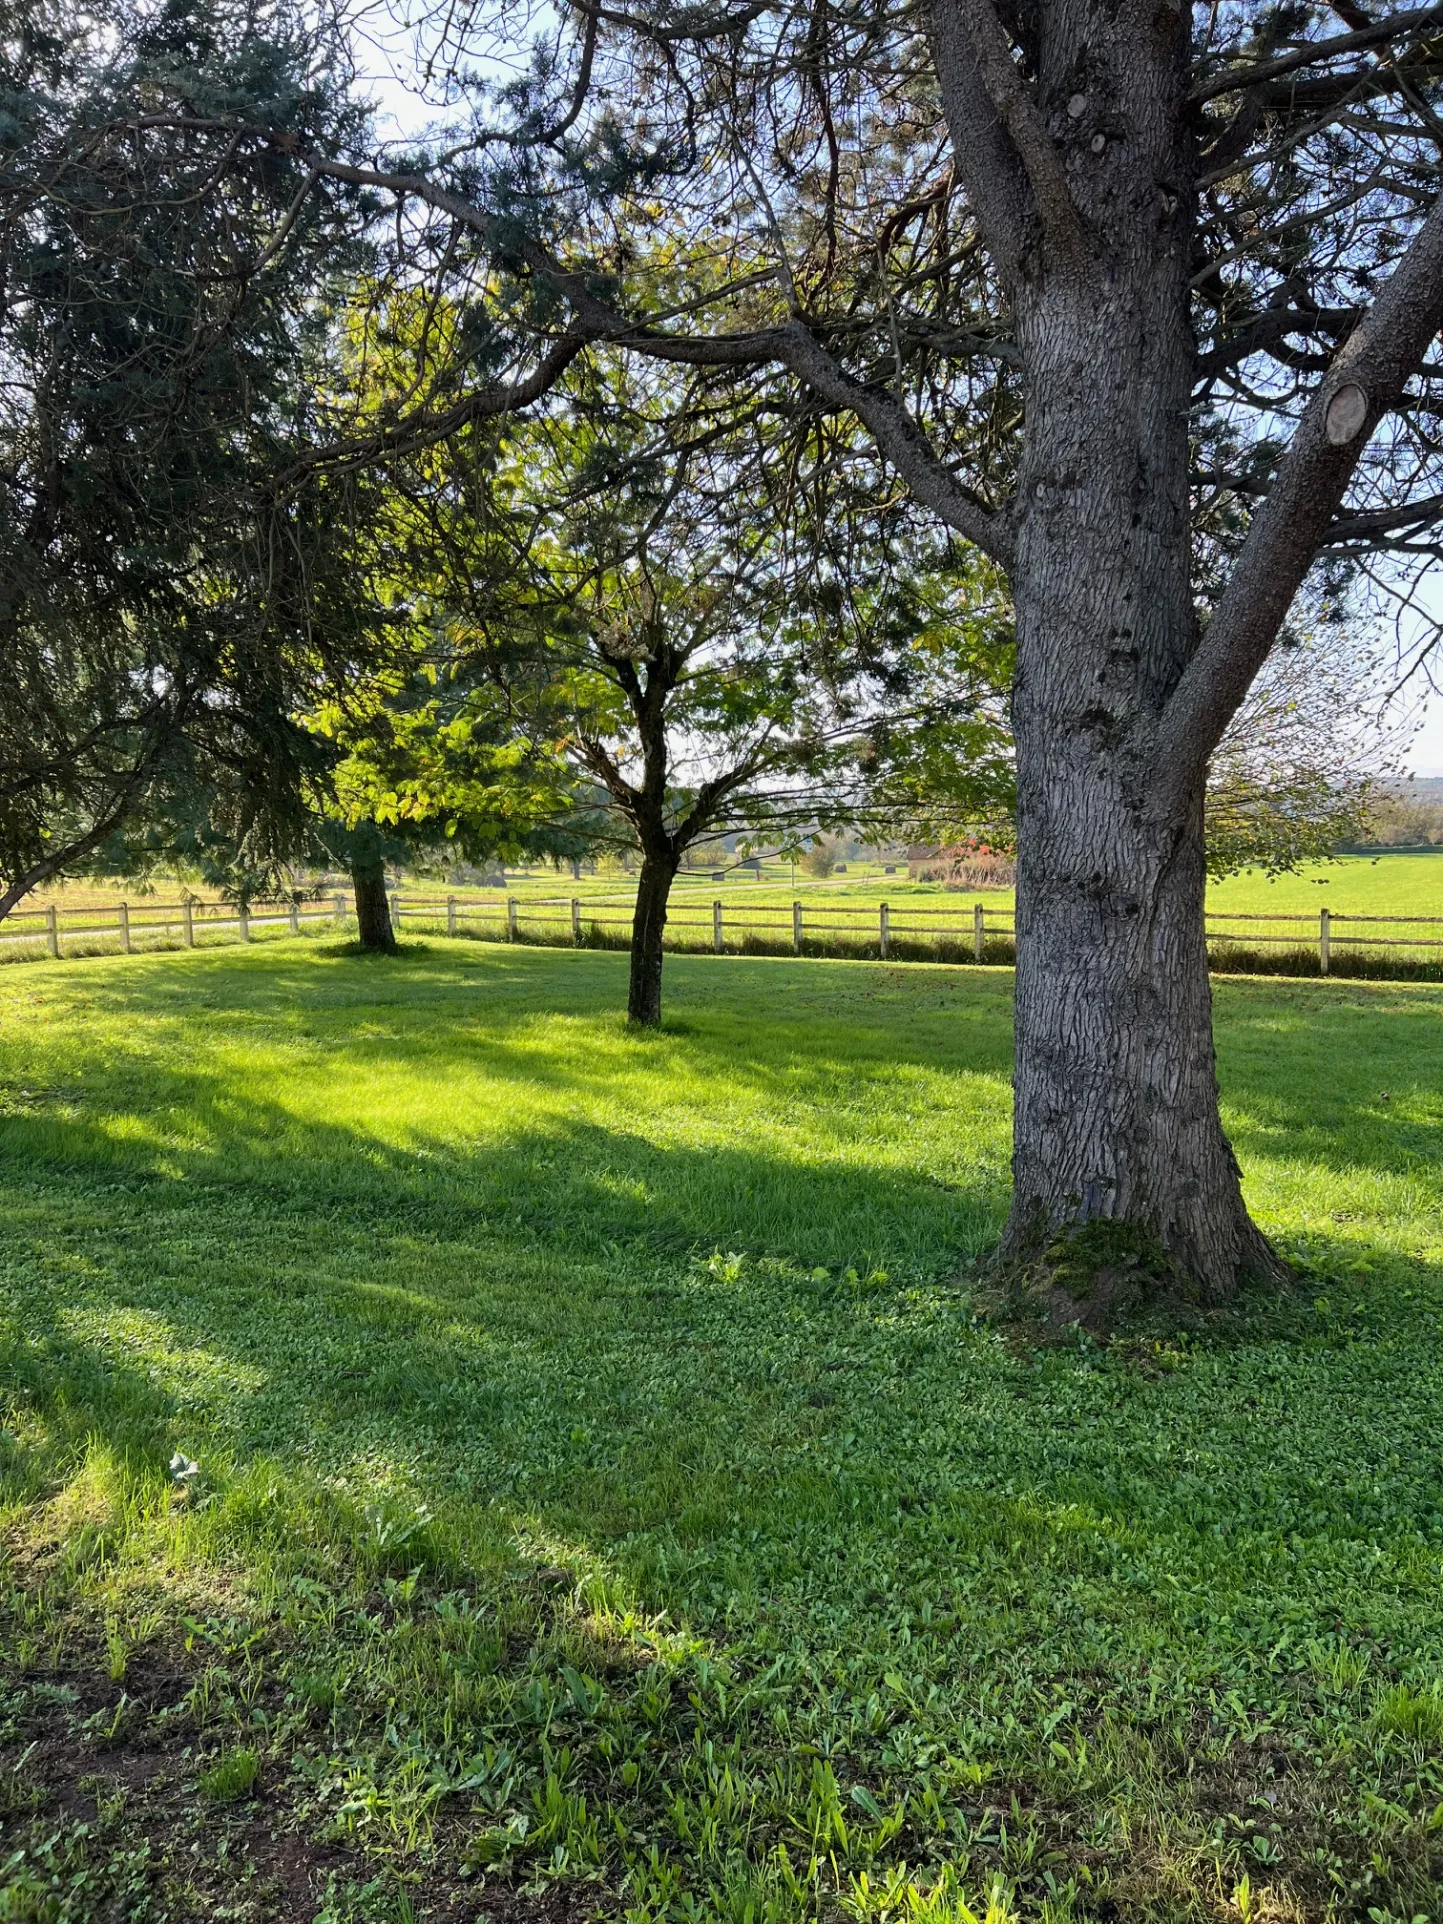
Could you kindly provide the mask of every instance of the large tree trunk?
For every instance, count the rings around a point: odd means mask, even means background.
[[[1160,1249],[1184,1282],[1211,1300],[1224,1300],[1244,1277],[1273,1274],[1278,1265],[1243,1205],[1236,1163],[1218,1115],[1203,913],[1202,796],[1193,796],[1185,820],[1154,822],[1113,776],[1108,751],[1084,738],[1046,780],[1024,781],[1018,882],[1018,963],[1016,983],[1014,1193],[1004,1250],[1020,1260],[1035,1258],[1080,1225],[1105,1219],[1139,1233],[1135,1242],[1093,1234],[1092,1253],[1103,1266],[1120,1253]]]
[[[398,953],[391,919],[384,864],[379,854],[368,853],[353,857],[351,869],[360,945],[367,951],[389,954]]]
[[[655,1027],[661,1022],[663,943],[669,893],[678,865],[676,857],[669,850],[644,853],[638,886],[631,939],[628,1021],[635,1025]]]
[[[1022,1260],[1056,1245],[1159,1249],[1188,1284],[1214,1300],[1228,1296],[1245,1276],[1277,1267],[1242,1203],[1238,1169],[1219,1119],[1205,941],[1202,784],[1161,808],[1152,774],[1158,719],[1196,645],[1189,521],[1188,404],[1192,373],[1185,199],[1158,186],[1185,178],[1192,156],[1174,150],[1171,91],[1146,70],[1132,99],[1126,85],[1167,49],[1142,54],[1120,19],[1111,45],[1093,40],[1088,113],[1104,123],[1110,110],[1132,131],[1096,162],[1085,144],[1071,187],[1108,243],[1097,265],[1057,266],[1018,287],[1014,306],[1027,377],[1027,433],[1014,585],[1019,640],[1014,712],[1019,790],[1014,1195],[1004,1250]],[[1075,1229],[1101,1220],[1119,1227],[1078,1239]],[[1186,73],[1174,48],[1175,87]]]

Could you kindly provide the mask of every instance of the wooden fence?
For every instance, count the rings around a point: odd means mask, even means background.
[[[979,900],[967,906],[879,905],[876,909],[794,901],[787,907],[714,899],[708,906],[682,896],[667,912],[667,946],[695,950],[813,954],[841,951],[888,958],[1011,963],[1015,950],[1014,910]],[[1213,962],[1245,967],[1247,954],[1293,973],[1306,965],[1324,976],[1345,967],[1350,950],[1361,960],[1380,959],[1395,951],[1412,963],[1443,964],[1443,917],[1354,916],[1323,909],[1316,915],[1208,914],[1204,921]],[[481,903],[398,895],[392,899],[398,925],[406,918],[454,934],[471,933],[494,939],[582,946],[623,943],[630,935],[631,903],[569,900]],[[1393,928],[1422,932],[1394,935]]]
[[[299,934],[304,926],[326,925],[334,929],[345,924],[348,914],[347,898],[340,894],[318,900],[250,905],[245,910],[232,903],[207,902],[190,896],[171,903],[149,901],[65,908],[53,903],[31,909],[16,909],[0,925],[0,955],[5,948],[49,957],[207,945],[217,937],[249,941],[257,930],[267,929]]]
[[[1014,955],[1015,923],[1012,907],[988,903],[862,907],[835,903],[755,904],[743,898],[703,900],[683,887],[668,913],[667,947],[721,953],[839,954],[890,959],[1010,964]],[[13,912],[0,926],[0,956],[21,959],[207,945],[219,940],[250,940],[258,932],[349,931],[355,921],[345,894],[304,901],[239,906],[187,898],[172,903],[142,902],[68,909],[52,904]],[[1227,969],[1270,969],[1282,973],[1384,973],[1389,964],[1443,966],[1443,917],[1393,917],[1344,914],[1324,908],[1316,915],[1209,914],[1205,922],[1213,965]],[[629,939],[632,910],[629,897],[501,899],[485,900],[395,891],[390,899],[397,928],[553,946],[623,947]]]

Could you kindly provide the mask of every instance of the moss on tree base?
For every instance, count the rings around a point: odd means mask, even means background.
[[[1220,1304],[1206,1293],[1147,1225],[1131,1221],[1100,1218],[1054,1230],[1032,1255],[997,1257],[984,1272],[980,1303],[990,1317],[1036,1343],[1071,1342],[1081,1334],[1099,1342],[1133,1338],[1151,1339],[1240,1323],[1251,1318],[1258,1289],[1273,1295],[1296,1280],[1291,1266],[1275,1254],[1269,1272],[1244,1278],[1235,1301]]]

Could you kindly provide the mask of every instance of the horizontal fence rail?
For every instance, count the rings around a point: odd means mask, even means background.
[[[682,888],[667,915],[667,948],[724,953],[822,955],[1003,964],[1014,960],[1015,918],[1011,906],[984,901],[929,906],[910,902],[869,907],[803,901],[757,903],[741,898],[704,900],[699,891]],[[186,898],[170,903],[149,901],[67,908],[52,904],[13,911],[0,925],[0,956],[21,959],[209,945],[220,940],[250,941],[260,932],[349,931],[356,923],[346,894],[334,893],[307,900],[240,905]],[[1388,961],[1443,968],[1443,917],[1357,915],[1322,909],[1316,914],[1209,913],[1205,929],[1214,968],[1301,973],[1381,973]],[[630,897],[465,898],[394,891],[389,900],[397,929],[555,946],[624,947],[630,938],[632,905]]]
[[[206,945],[218,935],[247,941],[260,929],[299,934],[304,926],[343,926],[349,914],[345,896],[337,894],[316,900],[241,905],[203,901],[193,897],[170,903],[147,900],[65,908],[53,903],[32,909],[15,909],[0,924],[0,956],[7,951],[30,951],[51,957]]]

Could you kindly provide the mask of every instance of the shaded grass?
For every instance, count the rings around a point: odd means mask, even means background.
[[[389,965],[316,942],[13,972],[0,987],[0,1176],[8,1557],[0,1798],[14,1857],[0,1880],[11,1917],[463,1917],[529,1903],[655,1919],[964,1918],[964,1906],[1039,1919],[1428,1913],[1443,1870],[1440,1378],[1440,995],[1423,988],[1234,981],[1218,985],[1223,1088],[1254,1207],[1311,1276],[1227,1343],[1020,1355],[974,1317],[961,1271],[995,1234],[1005,1204],[1010,982],[998,972],[676,957],[668,966],[672,1019],[660,1036],[626,1035],[617,957],[429,941]]]

